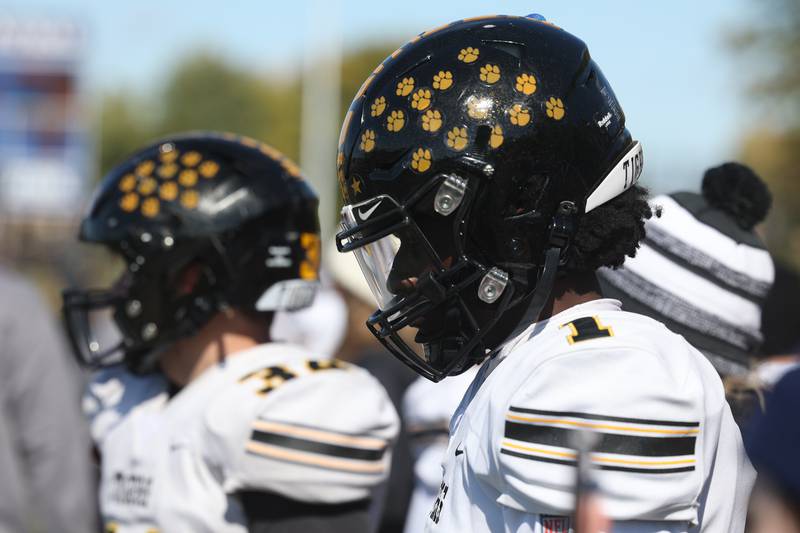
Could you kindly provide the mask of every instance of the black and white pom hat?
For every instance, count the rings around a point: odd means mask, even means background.
[[[701,194],[683,192],[654,197],[650,203],[662,213],[647,222],[645,238],[635,258],[628,258],[621,269],[601,269],[599,275],[604,294],[622,301],[625,310],[646,315],[665,323],[671,330],[681,334],[708,357],[722,376],[746,372],[762,341],[761,314],[763,305],[774,278],[773,262],[762,241],[753,231],[754,226],[765,218],[771,203],[771,196],[765,184],[748,167],[735,163],[727,163],[708,170],[704,177]]]

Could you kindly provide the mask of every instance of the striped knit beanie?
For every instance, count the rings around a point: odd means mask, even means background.
[[[762,306],[775,277],[773,262],[762,241],[753,231],[754,226],[764,219],[771,204],[771,196],[766,186],[748,167],[735,163],[727,163],[708,170],[704,177],[701,194],[682,192],[652,198],[651,205],[662,214],[646,222],[646,237],[634,258],[628,258],[620,269],[601,269],[599,276],[604,295],[621,300],[625,310],[646,315],[662,322],[675,332],[679,333],[707,356],[722,375],[740,374],[746,371],[762,340],[760,327]]]

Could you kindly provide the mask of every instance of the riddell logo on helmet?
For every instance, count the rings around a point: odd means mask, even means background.
[[[604,117],[597,122],[598,127],[608,127],[609,124],[612,116],[610,112],[607,112]]]

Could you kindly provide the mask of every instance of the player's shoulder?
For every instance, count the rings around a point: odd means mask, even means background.
[[[296,500],[321,502],[351,501],[367,495],[369,488],[383,480],[387,472],[390,446],[398,431],[397,415],[383,387],[365,370],[334,359],[316,358],[301,348],[283,344],[270,344],[262,347],[226,370],[227,378],[205,415],[205,422],[210,440],[210,453],[224,464],[230,475],[229,483],[236,488],[265,489]]]
[[[535,332],[514,347],[507,358],[511,365],[517,367],[514,372],[561,375],[562,379],[553,382],[561,384],[567,375],[574,379],[584,376],[588,379],[611,374],[616,376],[614,382],[621,384],[627,381],[672,387],[674,390],[692,388],[699,392],[699,388],[721,386],[719,378],[703,356],[681,336],[671,331],[663,324],[647,316],[622,311],[616,300],[600,300],[588,305],[577,306],[552,318],[541,332]],[[594,394],[595,387],[575,392]]]
[[[592,458],[600,484],[608,491],[607,511],[615,519],[691,520],[702,479],[699,443],[709,409],[703,374],[707,372],[702,356],[683,340],[657,322],[638,315],[599,308],[587,313],[567,313],[561,323],[551,325],[547,341],[548,350],[506,372],[511,378],[504,380],[507,393],[490,401],[495,439],[492,450],[506,505],[527,510],[533,507],[543,512],[564,512],[571,509],[576,457],[575,444],[581,431],[593,431],[598,438]],[[532,357],[531,347],[521,346],[508,358]]]
[[[324,409],[332,403],[331,391],[345,391],[350,396],[363,399],[381,400],[388,398],[383,387],[369,372],[355,365],[333,358],[318,356],[299,346],[282,343],[271,343],[258,346],[235,358],[220,371],[225,375],[222,395],[230,394],[239,402],[244,394],[261,409],[274,404],[283,403],[315,404]]]
[[[166,382],[162,376],[156,373],[140,375],[130,372],[124,364],[117,364],[99,370],[93,373],[86,386],[82,401],[82,408],[89,421],[92,436],[96,443],[117,423],[127,415],[149,401],[166,392]]]

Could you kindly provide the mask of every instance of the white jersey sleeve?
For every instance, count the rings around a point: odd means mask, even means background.
[[[722,417],[726,407],[720,382],[706,392],[695,365],[665,364],[663,358],[669,356],[669,350],[647,352],[641,346],[605,345],[600,348],[581,347],[543,363],[505,403],[491,410],[501,416],[493,418],[494,449],[487,455],[494,464],[486,465],[486,474],[501,493],[498,503],[519,511],[543,514],[569,514],[574,505],[575,455],[573,442],[578,432],[588,430],[596,433],[598,438],[592,458],[595,479],[601,488],[605,513],[614,521],[645,521],[697,523],[704,482],[714,464]],[[674,347],[685,351],[692,348],[677,341]]]
[[[398,432],[398,417],[385,391],[369,373],[356,367],[330,360],[294,360],[287,364],[255,369],[239,378],[236,390],[222,398],[208,412],[207,423],[211,444],[211,453],[221,458],[227,491],[262,490],[303,502],[332,504],[348,502],[369,498],[374,488],[388,477],[392,443]]]

